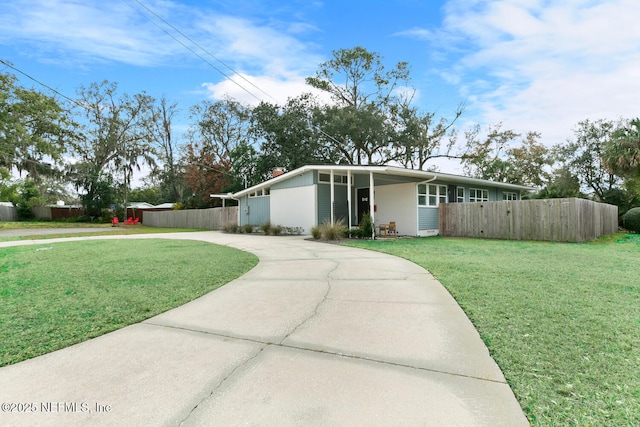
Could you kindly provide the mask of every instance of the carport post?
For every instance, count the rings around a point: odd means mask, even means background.
[[[333,168],[330,172],[330,199],[331,211],[330,216],[331,224],[334,225],[334,210],[335,200],[334,179],[334,173]]]
[[[347,193],[348,215],[348,229],[351,230],[352,222],[352,213],[351,215],[352,202],[351,197],[352,185],[351,178],[352,180],[351,173],[351,169],[347,170]]]
[[[370,214],[372,226],[372,239],[375,238],[375,212],[374,189],[374,182],[373,171],[370,171],[370,187],[369,185],[370,192],[369,196],[370,204]]]

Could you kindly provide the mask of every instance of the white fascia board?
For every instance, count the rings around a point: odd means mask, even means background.
[[[379,174],[405,176],[419,178],[424,178],[424,180],[441,180],[453,183],[486,186],[494,187],[505,189],[523,191],[535,191],[537,188],[525,186],[505,183],[444,173],[402,168],[397,166],[344,165],[307,165],[299,168],[235,193],[229,198],[238,198],[260,189],[267,188],[278,182],[284,181],[294,176],[310,171],[325,171],[344,172],[351,171],[352,173],[365,172],[371,172]]]
[[[514,184],[497,182],[497,181],[486,180],[482,179],[442,173],[436,173],[440,179],[450,182],[455,183],[485,186],[497,187],[502,189],[506,189],[524,191],[535,191],[537,188],[532,187]]]
[[[225,194],[210,194],[210,198],[231,199],[234,199],[234,197],[233,193],[227,193]]]

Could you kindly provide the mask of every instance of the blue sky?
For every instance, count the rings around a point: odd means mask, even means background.
[[[637,117],[640,94],[640,3],[636,0],[429,0],[254,1],[244,0],[64,0],[0,0],[0,58],[73,99],[77,87],[106,79],[118,82],[122,91],[133,93],[143,91],[177,101],[185,117],[190,106],[206,99],[219,99],[226,95],[247,103],[257,103],[256,99],[165,33],[170,33],[258,97],[273,101],[244,81],[243,77],[280,102],[308,90],[303,78],[313,75],[319,64],[329,59],[333,50],[360,46],[380,54],[389,68],[400,60],[411,63],[412,83],[417,90],[417,106],[449,118],[460,101],[466,101],[466,110],[459,127],[462,132],[476,122],[484,127],[500,122],[507,128],[518,132],[539,131],[543,142],[550,146],[572,137],[575,124],[584,119]],[[207,51],[205,52],[146,10],[144,5]],[[441,171],[460,172],[454,164],[442,165]],[[24,86],[38,86],[17,73]]]

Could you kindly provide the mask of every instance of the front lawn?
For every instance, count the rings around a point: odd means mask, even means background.
[[[258,263],[254,255],[231,248],[198,241],[152,239],[124,240],[95,240],[0,248],[0,366],[12,364],[80,342],[143,320],[183,304],[207,293],[242,275]]]
[[[4,230],[17,230],[26,229],[30,232],[14,237],[3,237],[0,233],[0,242],[5,241],[49,239],[67,237],[110,235],[150,234],[161,233],[187,232],[204,231],[197,229],[171,228],[157,227],[149,227],[141,224],[133,225],[127,225],[121,224],[117,227],[113,227],[109,224],[66,222],[32,221],[0,221],[0,232]],[[87,228],[95,229],[95,231],[78,233],[70,229]],[[51,229],[59,229],[59,233],[53,234],[48,234],[47,230]],[[40,234],[37,232],[38,228],[44,231]],[[69,228],[69,232],[64,230]]]
[[[433,238],[402,239],[391,241],[365,241],[348,244],[392,254],[411,260],[429,270],[451,293],[473,322],[508,381],[531,423],[535,425],[562,426],[638,426],[640,421],[640,240],[637,235],[618,235],[614,238],[586,244],[504,241],[475,239]]]

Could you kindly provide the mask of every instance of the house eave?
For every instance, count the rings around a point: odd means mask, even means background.
[[[371,172],[375,174],[404,176],[426,181],[444,181],[462,184],[495,187],[508,190],[521,191],[535,191],[537,188],[526,186],[499,182],[450,174],[412,169],[408,169],[396,166],[358,165],[306,165],[265,181],[261,183],[229,195],[211,195],[211,197],[230,198],[239,198],[258,190],[270,187],[275,184],[310,171],[326,171],[360,173],[364,172],[366,173]]]

